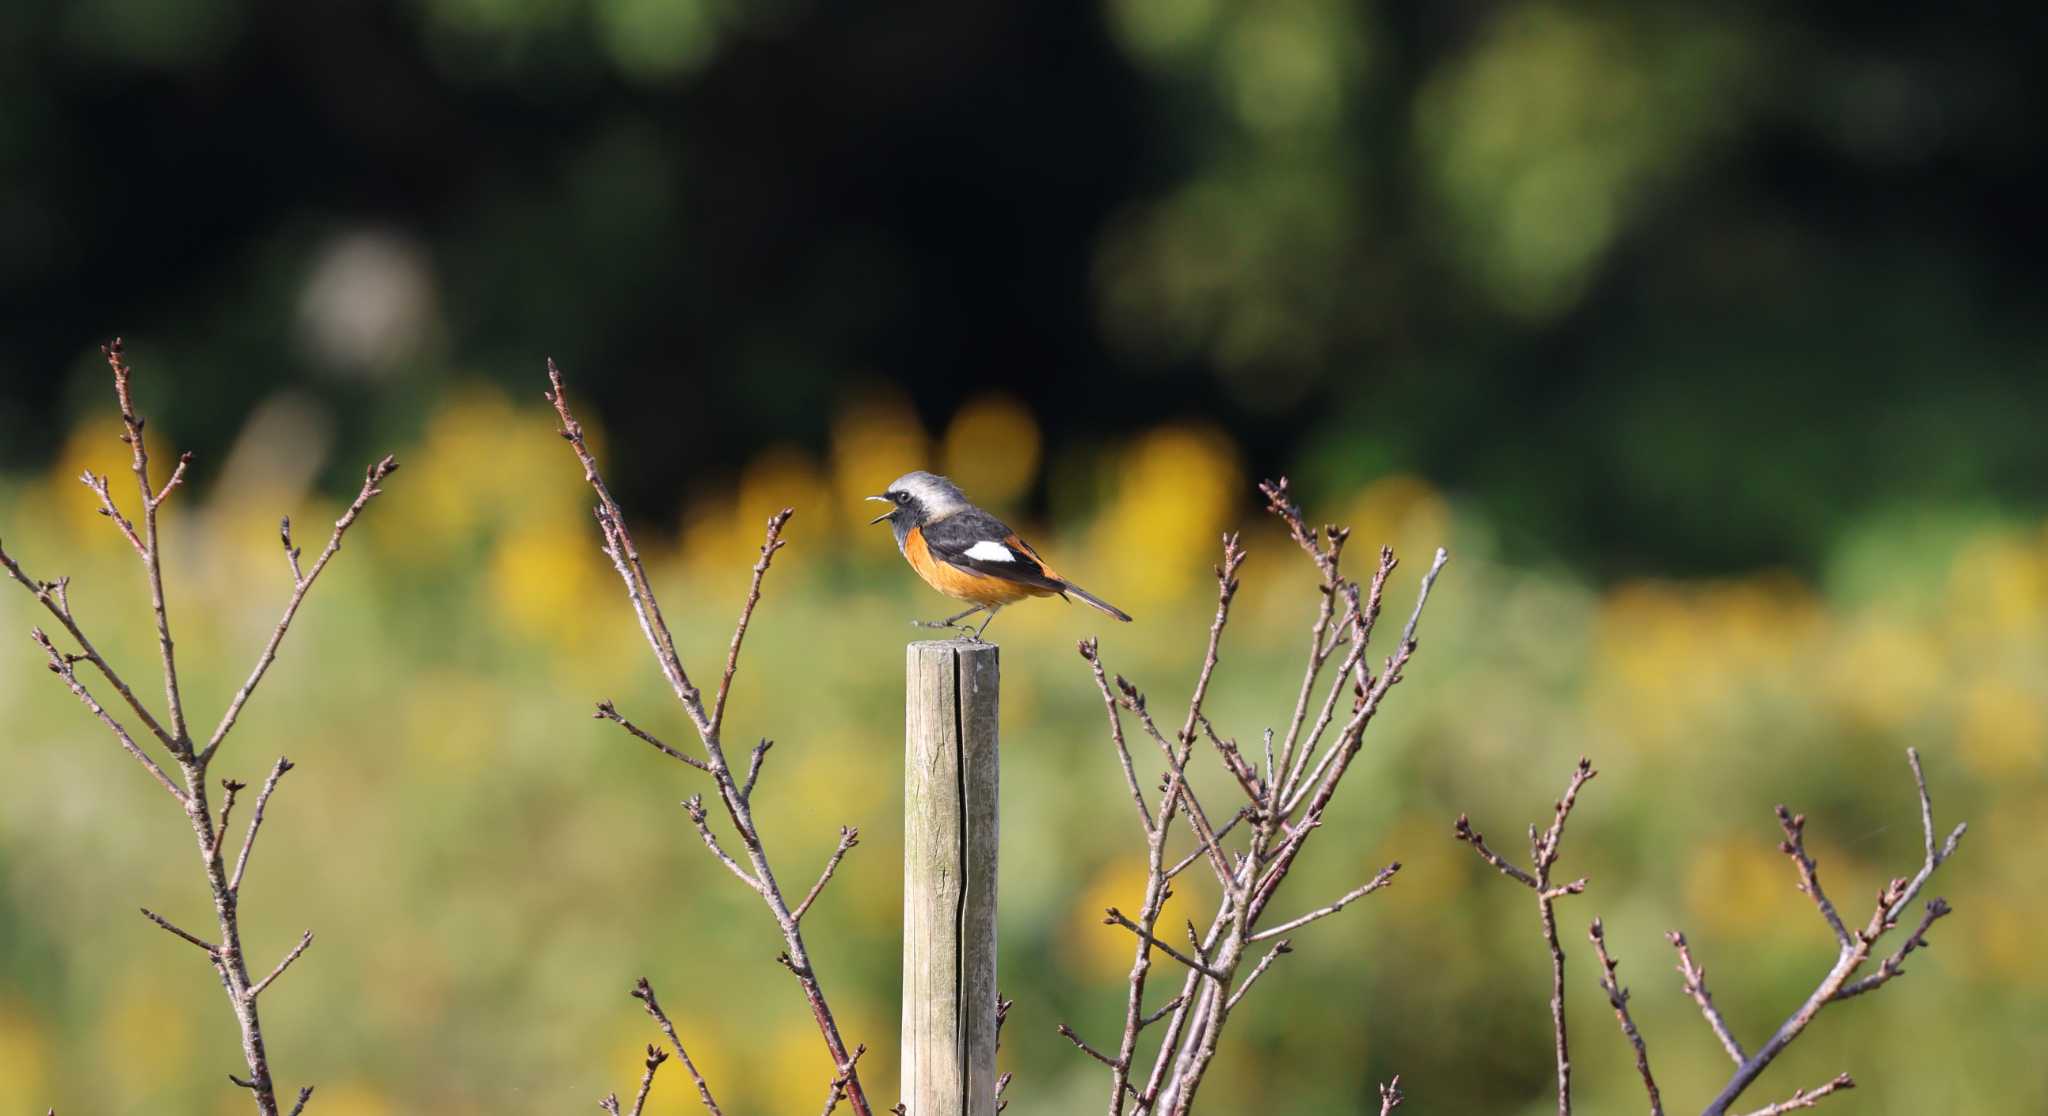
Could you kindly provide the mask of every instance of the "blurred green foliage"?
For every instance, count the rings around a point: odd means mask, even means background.
[[[1313,906],[1395,858],[1407,865],[1392,890],[1307,932],[1239,1018],[1205,1103],[1217,1111],[1356,1112],[1392,1072],[1432,1111],[1541,1111],[1549,1102],[1544,960],[1528,904],[1450,838],[1457,812],[1503,835],[1543,813],[1581,751],[1598,763],[1560,867],[1593,883],[1564,907],[1567,929],[1603,915],[1668,1097],[1703,1097],[1726,1068],[1678,983],[1661,932],[1687,930],[1738,1033],[1755,1043],[1809,990],[1832,955],[1829,937],[1775,847],[1774,802],[1804,810],[1823,874],[1849,911],[1919,856],[1905,745],[1925,752],[1940,820],[1969,819],[1972,836],[1933,888],[1960,908],[1895,986],[1829,1012],[1760,1085],[1758,1102],[1850,1069],[1859,1112],[2031,1112],[2048,1099],[2030,1056],[2048,1036],[2035,825],[2048,801],[2048,524],[1985,518],[1942,531],[1876,521],[1818,583],[1783,575],[1614,583],[1506,562],[1486,517],[1418,479],[1395,474],[1358,489],[1308,490],[1309,510],[1409,556],[1389,591],[1390,611],[1412,599],[1418,560],[1441,541],[1455,556],[1422,627],[1422,646],[1284,906]],[[265,1004],[277,1064],[337,1115],[575,1110],[630,1079],[648,1028],[626,984],[649,974],[732,1111],[809,1111],[830,1074],[759,905],[707,858],[675,802],[702,787],[587,711],[601,697],[671,739],[687,738],[594,540],[579,474],[542,407],[471,385],[439,405],[310,604],[219,770],[250,778],[282,750],[302,766],[275,799],[246,894],[244,933],[261,956],[314,927],[319,942]],[[676,532],[653,514],[641,536],[688,663],[713,670],[767,512],[787,502],[800,510],[755,625],[728,721],[732,736],[776,738],[756,807],[780,870],[801,876],[851,823],[864,837],[807,926],[830,993],[876,1097],[893,1097],[900,882],[900,652],[908,620],[944,607],[903,570],[885,531],[863,525],[858,497],[911,465],[935,461],[1004,504],[1031,483],[1040,432],[1025,407],[991,398],[930,435],[907,410],[870,407],[834,416],[829,454],[765,453]],[[43,670],[27,640],[0,642],[0,786],[0,1108],[231,1113],[246,1103],[215,1071],[237,1064],[231,1030],[206,966],[131,912],[140,903],[203,925],[206,905],[181,820]],[[1006,611],[992,632],[1005,644],[1002,985],[1018,1001],[1003,1048],[1018,1111],[1091,1111],[1102,1076],[1051,1029],[1113,1030],[1129,945],[1098,913],[1137,900],[1142,853],[1075,639],[1099,630],[1092,613],[1044,602]],[[1019,523],[1048,553],[1140,619],[1100,633],[1107,661],[1168,705],[1185,695],[1211,608],[1210,549],[1222,529],[1245,528],[1252,554],[1211,709],[1222,731],[1247,739],[1287,716],[1315,575],[1272,524],[1242,516],[1243,456],[1218,430],[1168,424],[1101,445],[1064,518]],[[203,501],[178,499],[165,525],[175,626],[191,702],[208,708],[229,694],[288,589],[274,515],[291,508],[303,536],[324,519],[288,421],[245,430]],[[75,605],[108,652],[140,674],[152,658],[134,561],[73,478],[120,464],[110,422],[81,425],[57,462],[0,488],[0,536],[35,575],[70,574]],[[1634,1112],[1639,1088],[1574,929],[1571,1011],[1584,1112]],[[0,593],[0,631],[30,626],[33,601]],[[659,1113],[689,1109],[677,1078],[660,1087]],[[1193,873],[1175,906],[1214,901]],[[1225,802],[1221,771],[1203,769],[1200,789]]]

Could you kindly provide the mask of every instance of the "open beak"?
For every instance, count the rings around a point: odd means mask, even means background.
[[[886,503],[891,505],[891,510],[869,521],[871,525],[877,524],[891,517],[894,513],[894,500],[887,495],[872,495],[865,498],[866,500]]]

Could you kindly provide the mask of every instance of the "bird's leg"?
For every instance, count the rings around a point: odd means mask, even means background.
[[[940,620],[918,621],[912,621],[913,626],[928,628],[955,628],[962,631],[966,631],[968,627],[960,622],[969,616],[986,608],[988,606],[976,605],[953,616]]]
[[[970,638],[975,642],[985,642],[981,636],[1002,606],[998,605],[987,607],[987,615],[979,627]]]

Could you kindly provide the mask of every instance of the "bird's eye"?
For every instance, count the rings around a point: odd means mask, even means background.
[[[907,504],[910,499],[910,495],[906,492],[900,491],[892,494],[893,499],[897,504],[902,505]]]

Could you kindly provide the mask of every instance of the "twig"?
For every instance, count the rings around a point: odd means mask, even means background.
[[[1598,775],[1586,757],[1581,757],[1565,790],[1556,803],[1550,827],[1540,833],[1533,824],[1529,828],[1533,872],[1520,869],[1491,850],[1462,813],[1454,824],[1454,835],[1498,871],[1535,892],[1543,934],[1551,958],[1552,994],[1550,1003],[1553,1027],[1558,1113],[1562,1116],[1571,1116],[1571,1066],[1565,1008],[1565,955],[1558,933],[1553,902],[1561,897],[1582,892],[1587,881],[1581,879],[1553,886],[1550,873],[1559,856],[1565,826],[1584,784]]]
[[[1381,1102],[1380,1116],[1387,1116],[1405,1100],[1405,1096],[1400,1088],[1400,1077],[1397,1073],[1390,1081],[1379,1086]]]
[[[74,617],[68,601],[68,577],[46,582],[29,577],[16,561],[0,546],[0,567],[4,567],[12,578],[33,594],[79,645],[84,659],[95,667],[116,690],[149,730],[166,749],[176,754],[177,748],[173,738],[88,638]]]
[[[687,813],[710,852],[739,880],[758,893],[763,892],[763,885],[754,878],[720,847],[715,836],[709,827],[701,796],[693,795],[683,803]]]
[[[1123,914],[1116,907],[1106,908],[1105,924],[1122,926],[1187,968],[1218,981],[1227,981],[1227,975],[1184,954],[1157,937]]]
[[[867,1051],[865,1043],[856,1046],[847,1064],[839,1070],[831,1082],[821,1116],[830,1116],[844,1096],[847,1085],[858,1061]]]
[[[649,981],[643,977],[637,980],[630,994],[642,1002],[649,1015],[655,1020],[695,1085],[704,1108],[714,1116],[722,1116],[721,1110],[713,1098],[708,1084],[686,1051],[673,1025],[661,1007]]]
[[[1248,937],[1247,942],[1257,943],[1288,933],[1316,920],[1336,913],[1352,902],[1389,884],[1402,866],[1398,861],[1391,863],[1380,871],[1374,878],[1331,903],[1283,924],[1260,931]]]
[[[650,1043],[646,1048],[643,1074],[629,1116],[641,1116],[646,1101],[649,1095],[654,1078],[659,1066],[665,1062],[668,1056],[662,1048]],[[619,1116],[620,1110],[616,1093],[610,1094],[599,1102],[600,1108],[614,1116]]]
[[[1481,858],[1504,875],[1532,889],[1540,889],[1537,880],[1527,872],[1501,857],[1485,844],[1483,834],[1472,827],[1468,815],[1460,814],[1454,825],[1454,835],[1458,840],[1470,844]]]
[[[1902,965],[1904,958],[1916,950],[1927,947],[1926,935],[1935,921],[1954,912],[1944,899],[1937,898],[1927,903],[1925,915],[1916,929],[1902,944],[1900,948],[1881,962],[1879,971],[1845,986],[1835,994],[1835,1000],[1844,1000],[1876,989],[1904,972]]]
[[[1851,936],[1832,903],[1826,896],[1818,879],[1816,863],[1805,850],[1803,839],[1804,815],[1793,815],[1783,804],[1776,806],[1776,814],[1786,838],[1780,845],[1780,851],[1792,859],[1799,876],[1799,890],[1809,895],[1830,927],[1840,946],[1847,948],[1851,943]]]
[[[1142,1017],[1140,1021],[1140,1027],[1148,1027],[1157,1022],[1171,1012],[1182,1006],[1186,1001],[1186,995],[1177,995],[1163,1004],[1155,1011]]]
[[[1694,962],[1686,939],[1680,931],[1670,931],[1666,936],[1677,952],[1679,960],[1678,969],[1683,979],[1683,989],[1698,1005],[1710,1027],[1733,1062],[1739,1067],[1747,1057],[1740,1043],[1735,1039],[1706,986],[1704,968]]]
[[[834,874],[847,851],[859,844],[859,831],[857,827],[842,827],[839,843],[829,858],[818,880],[791,914],[792,919],[800,921]]]
[[[41,628],[31,631],[31,637],[46,654],[50,671],[58,675],[66,686],[115,737],[119,743],[181,806],[188,803],[187,792],[176,785],[165,771],[137,744],[123,725],[112,717],[77,678],[73,658],[60,652]]]
[[[394,457],[388,455],[366,468],[364,481],[352,503],[336,521],[328,542],[304,576],[296,579],[293,592],[250,674],[232,699],[201,754],[204,759],[210,760],[234,726],[241,712],[272,664],[298,610],[315,582],[341,547],[344,536],[370,501],[382,493],[381,484],[400,467]]]
[[[1774,1116],[1794,1110],[1815,1107],[1820,1100],[1835,1092],[1855,1088],[1855,1081],[1847,1074],[1843,1072],[1827,1083],[1811,1091],[1804,1089],[1795,1090],[1793,1096],[1785,1101],[1755,1111],[1747,1116]]]
[[[1064,1022],[1057,1025],[1058,1033],[1065,1037],[1075,1046],[1090,1057],[1101,1063],[1114,1069],[1120,1068],[1116,1060],[1086,1042]],[[1126,1081],[1125,1088],[1131,1088]]]
[[[1637,1070],[1643,1082],[1649,1101],[1651,1116],[1663,1116],[1661,1097],[1649,1065],[1646,1045],[1628,1010],[1629,991],[1619,985],[1616,975],[1617,963],[1607,952],[1603,922],[1596,917],[1590,925],[1589,936],[1601,967],[1600,984],[1614,1010],[1621,1030],[1634,1049]]]
[[[669,746],[619,714],[610,699],[597,702],[592,718],[608,720],[617,724],[630,734],[647,743],[659,751],[685,764],[709,773],[710,769],[705,762]]]
[[[292,538],[290,516],[281,516],[279,533],[281,543],[293,577],[293,583],[295,588],[303,584],[305,579],[300,563],[302,550],[295,546]]]
[[[785,508],[769,518],[759,558],[752,569],[748,594],[744,601],[729,647],[725,667],[710,716],[711,729],[715,734],[720,730],[728,697],[738,666],[741,646],[751,621],[752,614],[760,599],[762,582],[775,553],[785,545],[780,533],[795,511]]]
[[[1197,847],[1165,871],[1164,875],[1169,880],[1179,875],[1198,860],[1202,860],[1210,847],[1205,844]],[[1242,808],[1228,821],[1215,832],[1216,841],[1220,843],[1242,821],[1251,816],[1253,807],[1247,806]]]
[[[1149,835],[1154,829],[1154,823],[1135,772],[1131,755],[1123,731],[1119,705],[1111,693],[1110,686],[1099,658],[1098,641],[1090,637],[1078,642],[1077,649],[1082,658],[1090,664],[1093,676],[1104,703],[1112,742],[1144,831]],[[1204,850],[1197,850],[1196,857]]]
[[[221,951],[218,947],[180,928],[162,916],[146,908],[140,908],[141,913],[148,919],[166,931],[201,949],[212,959],[218,960]]]
[[[1236,990],[1232,992],[1226,1003],[1227,1010],[1233,1010],[1277,958],[1292,952],[1291,943],[1283,939],[1275,945],[1255,966],[1253,970]]]
[[[252,1001],[261,995],[264,990],[290,967],[313,943],[314,935],[309,929],[303,935],[300,941],[267,976],[247,990],[244,997]]]
[[[775,742],[765,737],[760,739],[751,752],[747,773],[740,790],[741,797],[750,801],[766,755]]]
[[[228,890],[234,894],[239,895],[242,882],[257,835],[265,815],[265,808],[283,775],[294,769],[296,765],[289,761],[286,757],[280,756],[258,794],[245,837],[228,884]]]

